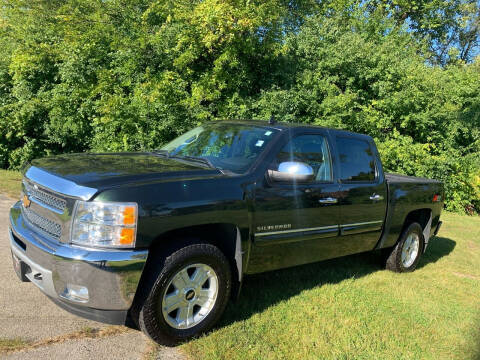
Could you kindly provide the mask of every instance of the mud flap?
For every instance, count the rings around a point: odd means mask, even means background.
[[[432,216],[432,214],[430,211],[430,216],[428,221],[423,231],[424,240],[425,240],[424,252],[426,251],[431,235]]]

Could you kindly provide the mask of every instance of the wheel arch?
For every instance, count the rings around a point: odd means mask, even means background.
[[[432,209],[428,208],[420,208],[422,209],[417,209],[409,212],[405,217],[398,241],[405,230],[411,224],[415,222],[419,224],[423,228],[424,243],[424,247],[423,251],[425,251],[430,237],[432,220]]]
[[[421,209],[417,209],[410,212],[406,215],[404,220],[403,227],[402,231],[406,227],[413,222],[417,222],[421,225],[424,230],[428,223],[428,221],[433,211],[429,208],[423,208]]]
[[[240,285],[243,277],[243,265],[242,250],[240,230],[237,225],[230,223],[211,223],[209,224],[195,225],[171,230],[159,235],[152,243],[149,249],[149,254],[147,260],[147,265],[157,259],[166,252],[172,252],[184,246],[193,239],[217,246],[227,258],[231,267],[233,289],[232,287],[232,298],[236,298],[240,289]],[[148,269],[148,265],[144,268]]]

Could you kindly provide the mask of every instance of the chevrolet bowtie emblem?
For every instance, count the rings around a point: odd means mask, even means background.
[[[31,201],[27,195],[24,195],[23,198],[23,204],[24,208],[27,208],[31,205]]]

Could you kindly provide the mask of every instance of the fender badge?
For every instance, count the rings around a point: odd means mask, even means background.
[[[31,200],[29,199],[27,195],[24,195],[23,197],[23,201],[22,201],[24,208],[28,208],[31,204]]]
[[[278,224],[274,225],[271,225],[257,226],[257,231],[261,231],[278,230],[284,230],[291,229],[292,225],[290,224]]]

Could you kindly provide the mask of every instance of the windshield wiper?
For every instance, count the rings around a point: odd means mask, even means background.
[[[188,161],[199,163],[206,165],[211,168],[216,169],[217,169],[209,159],[205,158],[186,155],[173,154],[167,151],[167,150],[158,149],[153,151],[155,154],[164,156],[168,158],[175,158]]]
[[[167,150],[157,149],[155,150],[152,151],[152,152],[158,155],[162,155],[168,157],[170,157],[170,155],[168,151]]]
[[[167,157],[172,158],[176,158],[183,159],[189,161],[200,163],[206,165],[211,168],[216,169],[216,168],[210,160],[206,158],[192,156],[186,155],[175,155],[167,153]]]

